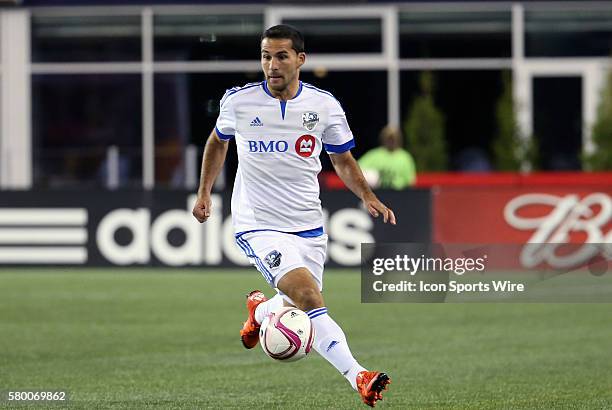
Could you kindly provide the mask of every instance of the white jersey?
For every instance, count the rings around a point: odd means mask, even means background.
[[[236,233],[257,230],[275,230],[285,232],[300,232],[323,227],[323,220],[317,175],[322,170],[319,156],[323,148],[330,153],[342,153],[354,147],[354,140],[343,109],[331,93],[319,89],[307,83],[300,82],[298,92],[292,100],[284,101],[274,98],[263,81],[227,90],[220,103],[220,112],[216,125],[216,133],[224,141],[235,137],[239,162],[231,203],[233,224]]]

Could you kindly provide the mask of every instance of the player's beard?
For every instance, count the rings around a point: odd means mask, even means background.
[[[280,78],[281,82],[272,82],[270,78],[268,78],[268,87],[277,92],[283,92],[287,87],[289,83],[290,82],[284,81],[286,79],[283,77]]]
[[[288,75],[283,75],[281,79],[286,80],[276,84],[271,83],[269,77],[268,80],[268,87],[277,92],[284,92],[295,78],[296,74],[294,72],[294,75],[287,79]]]

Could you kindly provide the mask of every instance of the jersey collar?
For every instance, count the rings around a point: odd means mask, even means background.
[[[267,80],[264,80],[262,83],[262,87],[265,92],[271,97],[276,99],[277,98],[273,96],[268,88],[267,84]],[[290,99],[294,99],[296,98],[301,94],[303,87],[302,81],[299,81],[299,85],[298,90],[295,96]]]

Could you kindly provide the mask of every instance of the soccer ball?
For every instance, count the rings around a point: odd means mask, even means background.
[[[273,359],[286,362],[296,361],[306,356],[311,350],[314,339],[314,329],[308,316],[305,312],[293,307],[283,307],[273,314],[266,317],[262,322],[259,335],[262,348],[267,355]]]

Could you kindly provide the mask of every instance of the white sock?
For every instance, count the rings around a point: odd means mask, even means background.
[[[261,303],[256,307],[255,314],[255,319],[259,325],[266,316],[274,312],[283,306],[283,298],[278,292],[275,296],[265,302]]]
[[[313,346],[317,352],[329,362],[348,380],[352,387],[356,390],[356,376],[360,371],[365,370],[355,359],[352,355],[350,350],[344,333],[338,325],[327,313],[327,307],[321,307],[307,312],[315,329],[315,338]]]

